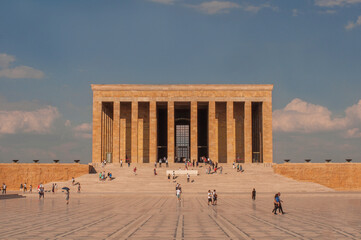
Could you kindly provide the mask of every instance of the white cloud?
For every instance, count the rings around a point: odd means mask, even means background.
[[[175,0],[149,0],[147,1],[163,4],[170,5],[175,3]]]
[[[0,54],[0,68],[7,68],[11,63],[15,61],[15,57],[10,55],[4,54]]]
[[[348,23],[345,27],[346,30],[352,30],[352,29],[361,25],[361,15],[359,16],[358,16],[357,20],[354,22],[351,21],[349,22]]]
[[[64,124],[66,127],[70,127],[71,125],[71,121],[70,120],[66,120]]]
[[[0,70],[0,78],[2,77],[6,78],[17,79],[29,78],[36,79],[40,79],[44,77],[44,73],[42,71],[26,66],[20,66],[13,68],[9,68]]]
[[[227,13],[232,9],[242,8],[241,7],[239,4],[227,1],[212,1],[208,2],[204,2],[198,5],[189,5],[189,6],[198,10],[204,13],[212,15],[213,14]]]
[[[92,127],[91,123],[83,123],[79,125],[78,125],[73,128],[74,132],[74,136],[78,138],[83,138],[88,139],[92,138],[92,132],[91,134],[92,128]]]
[[[272,11],[276,11],[279,9],[267,3],[259,5],[251,5],[245,4],[241,5],[237,3],[229,1],[209,1],[196,5],[185,5],[187,6],[195,9],[206,14],[212,15],[215,14],[223,14],[228,13],[233,9],[240,9],[247,12],[253,13],[257,13],[261,10],[267,8],[274,10]]]
[[[15,62],[15,57],[7,54],[0,54],[0,78],[20,79],[29,78],[36,79],[40,79],[44,77],[44,73],[41,71],[28,66],[18,66],[11,68],[10,67],[11,63]]]
[[[33,133],[42,134],[49,133],[52,126],[54,122],[60,115],[56,107],[51,106],[47,106],[38,110],[30,111],[3,111],[5,110],[0,111],[0,134],[5,134],[28,133]]]
[[[347,136],[351,136],[353,137],[358,136],[356,128],[361,127],[361,100],[356,104],[346,109],[344,117],[332,117],[332,112],[325,107],[309,103],[297,98],[293,99],[285,108],[273,111],[273,128],[275,131],[286,132],[292,132],[307,133],[325,131],[333,131],[340,130],[345,131]]]
[[[341,6],[350,5],[354,4],[361,3],[361,0],[315,0],[315,5],[322,7],[332,7]]]
[[[265,4],[257,5],[259,6],[251,5],[246,5],[242,7],[243,10],[248,12],[257,13],[261,10],[267,8],[272,9],[274,11],[278,11],[278,7],[271,6],[270,4],[266,3]]]

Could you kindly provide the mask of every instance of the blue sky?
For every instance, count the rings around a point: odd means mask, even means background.
[[[80,158],[84,163],[91,160],[91,140],[90,136],[92,100],[90,83],[176,84],[195,83],[274,84],[273,100],[274,116],[274,162],[281,162],[288,157],[297,162],[309,157],[318,162],[330,157],[338,162],[350,157],[360,162],[361,126],[361,46],[361,0],[246,1],[172,0],[154,0],[88,1],[2,1],[0,5],[0,162],[8,162],[17,158],[24,162],[39,159],[44,162],[57,158],[65,162]]]

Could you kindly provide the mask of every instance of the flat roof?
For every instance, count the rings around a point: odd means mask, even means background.
[[[137,84],[91,84],[92,91],[192,91],[203,90],[210,91],[214,90],[219,91],[273,91],[273,84],[180,84],[160,85],[162,84],[157,85]]]

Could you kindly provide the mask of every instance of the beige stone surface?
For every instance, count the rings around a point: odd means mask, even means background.
[[[134,100],[131,104],[131,156],[130,158],[132,162],[137,163],[138,163],[138,102],[134,102]]]
[[[114,101],[113,120],[113,151],[112,162],[119,163],[120,161],[120,102],[116,101],[115,103]]]
[[[174,142],[175,140],[174,131],[175,126],[174,125],[175,120],[174,119],[174,103],[173,101],[169,101],[167,107],[168,105],[168,143],[167,147],[168,151],[168,161],[170,162],[174,162]]]
[[[150,162],[156,162],[157,160],[157,118],[156,103],[155,101],[151,101],[150,104],[150,110],[149,114],[150,118],[150,131],[149,152],[149,156]]]
[[[244,142],[245,154],[245,163],[252,163],[252,116],[252,105],[250,101],[246,101],[245,104],[245,108],[244,127],[244,138],[245,144]]]
[[[31,184],[35,192],[37,186],[41,183],[45,184],[46,183],[56,181],[65,181],[69,180],[73,177],[79,177],[89,173],[90,167],[89,165],[81,164],[65,164],[57,163],[52,164],[30,163],[13,163],[9,164],[5,163],[0,163],[0,176],[1,186],[3,182],[7,184],[8,190],[19,190],[20,184],[26,183],[28,190]]]
[[[190,158],[192,162],[194,160],[197,161],[198,157],[197,158],[198,152],[198,148],[197,129],[197,124],[198,108],[197,103],[196,101],[192,101],[191,104],[191,114],[190,133],[190,144],[191,142],[190,151]]]
[[[273,166],[274,172],[281,175],[294,179],[298,181],[304,181],[317,183],[332,188],[336,190],[359,191],[361,190],[361,163],[287,163],[283,164],[278,164]]]

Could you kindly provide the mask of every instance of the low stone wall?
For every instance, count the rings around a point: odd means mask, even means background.
[[[49,182],[60,181],[65,181],[69,180],[73,177],[78,177],[89,173],[91,169],[91,166],[83,164],[62,164],[56,163],[50,164],[28,163],[0,163],[0,187],[2,187],[3,182],[5,182],[9,190],[19,190],[21,182],[22,184],[26,183],[29,191],[29,185],[33,185],[33,190],[36,190],[38,184],[43,183],[44,184]]]
[[[361,191],[361,163],[286,163],[282,164],[277,164],[273,166],[274,172],[281,175],[291,178],[298,181],[314,182],[336,190],[343,191]]]

